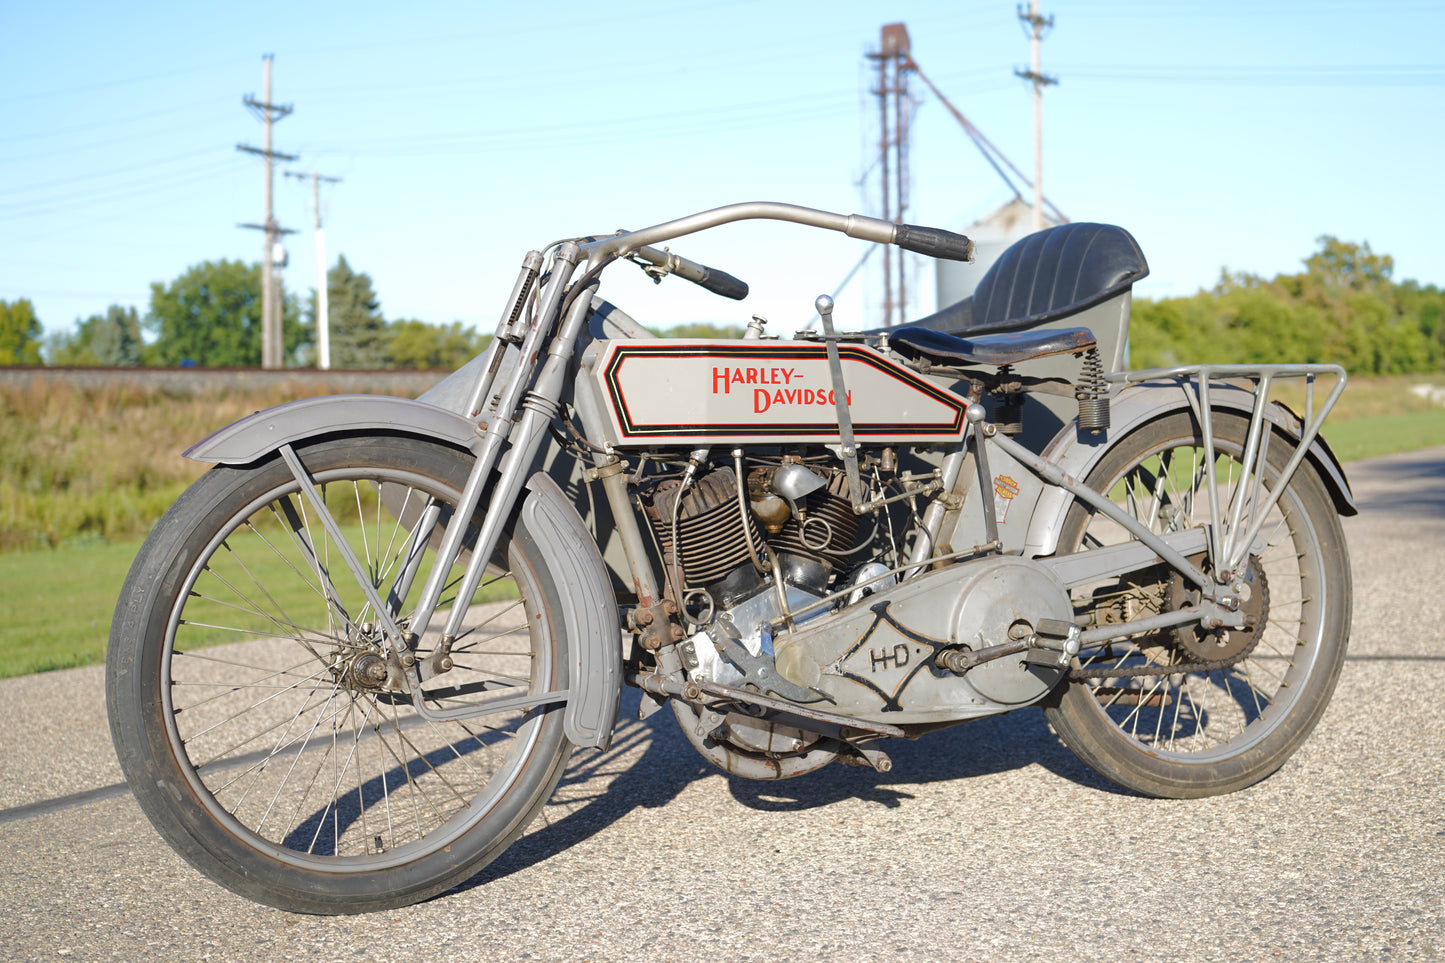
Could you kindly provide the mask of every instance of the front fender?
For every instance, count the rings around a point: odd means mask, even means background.
[[[288,444],[335,433],[358,431],[398,432],[441,441],[472,450],[481,441],[475,425],[457,413],[422,402],[398,397],[374,395],[336,395],[299,400],[257,412],[214,433],[185,451],[184,456],[198,461],[245,465]]]
[[[553,600],[569,645],[569,695],[564,711],[564,732],[576,746],[605,748],[609,745],[620,702],[621,684],[620,621],[608,574],[597,545],[570,500],[550,477],[540,472],[533,475],[520,509],[519,534],[533,543],[558,589]],[[199,461],[246,465],[286,444],[343,432],[364,431],[398,432],[470,448],[480,439],[473,424],[458,414],[421,402],[389,396],[343,395],[301,400],[258,412],[218,431],[185,452],[185,456]]]
[[[1145,424],[1178,411],[1193,411],[1183,390],[1173,386],[1143,383],[1127,385],[1111,397],[1108,442],[1082,441],[1075,425],[1068,425],[1058,433],[1041,454],[1071,477],[1082,481],[1114,445]],[[1064,519],[1075,497],[1064,489],[1047,485],[1039,497],[1032,514],[1024,549],[1025,557],[1054,554]],[[1317,471],[1341,516],[1358,514],[1344,471],[1321,435],[1316,437],[1307,451],[1306,461]],[[1210,390],[1211,408],[1251,416],[1258,398],[1253,391],[1218,383]],[[1283,404],[1271,401],[1264,417],[1278,431],[1297,440],[1301,434],[1300,419]]]
[[[528,538],[539,551],[559,594],[552,602],[558,606],[569,649],[569,697],[565,707],[564,729],[569,740],[582,747],[608,748],[620,702],[622,673],[620,620],[607,569],[593,537],[560,487],[546,474],[538,471],[529,480],[519,519],[519,537]]]

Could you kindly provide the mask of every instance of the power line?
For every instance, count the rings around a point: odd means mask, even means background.
[[[311,180],[318,278],[317,293],[317,367],[322,370],[329,370],[331,363],[329,329],[329,287],[327,279],[327,264],[319,189],[321,183],[341,183],[341,177],[323,175],[318,172],[301,173],[288,171],[285,175],[299,180]]]
[[[263,56],[264,99],[258,101],[252,94],[243,99],[243,104],[262,120],[264,127],[264,148],[260,149],[246,145],[237,145],[238,150],[261,156],[265,163],[264,198],[264,222],[260,224],[242,224],[244,228],[262,230],[265,234],[262,264],[262,306],[263,310],[262,333],[262,368],[274,369],[282,367],[283,342],[280,305],[274,275],[274,262],[280,236],[295,232],[277,225],[273,212],[274,160],[296,160],[298,156],[285,154],[273,150],[272,129],[275,122],[293,112],[291,105],[277,105],[272,102],[272,72],[273,54]]]
[[[1200,86],[1290,86],[1313,87],[1438,86],[1445,82],[1445,65],[1384,65],[1216,66],[1192,64],[1188,66],[1165,65],[1105,66],[1072,66],[1068,68],[1071,74],[1085,80],[1156,84],[1161,83]]]
[[[1021,6],[1018,11],[1018,18],[1025,23],[1030,37],[1031,66],[1028,71],[1016,70],[1015,74],[1022,79],[1030,81],[1033,89],[1034,136],[1035,146],[1032,217],[1032,230],[1037,233],[1044,228],[1044,209],[1042,147],[1043,128],[1042,121],[1042,91],[1045,86],[1057,84],[1057,79],[1041,73],[1041,43],[1044,33],[1053,28],[1053,17],[1043,17],[1039,12],[1037,0],[1031,0],[1026,14]]]
[[[87,182],[107,179],[115,176],[140,172],[155,172],[156,162],[149,161],[128,167],[94,170],[84,174],[44,182],[32,183],[0,191],[0,197],[8,194],[27,195],[50,188],[65,188],[68,196],[70,188]],[[169,158],[171,162],[187,168],[194,159],[213,155],[213,150],[201,150]]]
[[[179,174],[162,171],[146,177],[114,184],[100,185],[81,191],[66,191],[56,194],[0,204],[0,213],[14,217],[39,215],[84,208],[119,200],[151,200],[139,197],[141,192],[164,188],[170,189],[214,180],[229,175],[237,169],[234,162],[227,162],[202,168],[192,168]]]
[[[960,125],[990,165],[1017,199],[1022,199],[1022,194],[1014,179],[1025,187],[1033,186],[1027,176],[963,114],[921,69],[915,60],[910,60],[909,69],[919,77]],[[1067,222],[1068,218],[1045,196],[1042,202],[1059,222]]]
[[[9,131],[6,138],[8,143],[18,143],[30,140],[65,137],[95,131],[119,128],[127,131],[127,139],[133,142],[136,138],[136,126],[140,121],[153,120],[191,111],[204,107],[208,110],[214,105],[209,101],[196,102],[135,114],[117,116],[82,124],[74,124],[64,127],[41,130],[22,131],[16,130]],[[15,156],[7,154],[0,162],[9,163],[17,159],[25,159],[31,155]]]
[[[471,149],[482,146],[528,146],[541,142],[572,145],[625,140],[634,147],[641,139],[671,143],[681,134],[697,133],[715,137],[721,131],[754,129],[773,124],[791,124],[802,120],[851,114],[857,108],[852,95],[829,92],[802,98],[795,96],[721,106],[701,114],[695,109],[665,113],[651,111],[633,116],[589,121],[579,119],[562,127],[552,122],[467,134],[449,133],[423,139],[412,139],[401,147],[407,152],[431,152],[451,148]],[[395,146],[395,137],[344,142],[332,141],[332,145],[352,149]]]
[[[5,105],[82,93],[89,93],[101,90],[113,90],[117,88],[139,83],[214,70],[217,64],[214,60],[199,65],[126,78],[108,77],[100,82],[75,87],[29,92],[22,95],[0,98],[0,105]]]

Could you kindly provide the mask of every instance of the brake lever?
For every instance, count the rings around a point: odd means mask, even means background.
[[[625,254],[627,259],[640,265],[656,284],[667,274],[675,274],[713,293],[735,300],[745,299],[750,289],[745,282],[725,272],[696,263],[672,253],[666,247],[660,251],[653,247],[643,246]]]
[[[675,271],[676,265],[676,257],[664,249],[665,259],[661,264],[651,262],[639,256],[634,252],[627,255],[627,260],[639,266],[643,272],[651,278],[655,284],[660,284],[664,278]]]

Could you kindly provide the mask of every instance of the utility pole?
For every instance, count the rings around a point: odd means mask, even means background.
[[[243,104],[262,120],[264,125],[264,149],[238,144],[236,149],[262,156],[265,162],[264,197],[264,222],[260,224],[243,224],[244,228],[262,230],[265,234],[262,263],[262,368],[281,369],[283,360],[282,317],[278,286],[275,282],[273,265],[281,236],[295,231],[280,227],[274,218],[273,203],[274,160],[297,160],[296,156],[273,151],[272,124],[293,112],[293,107],[272,104],[272,54],[263,56],[264,84],[263,100],[257,101],[252,94],[243,99]]]
[[[872,92],[880,98],[880,155],[882,219],[901,224],[908,207],[908,144],[909,136],[907,72],[911,65],[909,36],[904,23],[893,23],[882,26],[879,52],[866,55],[878,63],[878,87]],[[883,266],[884,286],[883,327],[893,327],[895,305],[897,309],[897,323],[904,322],[907,302],[905,250],[898,248],[896,254],[896,298],[895,291],[893,254],[885,251]]]
[[[1044,33],[1053,27],[1053,18],[1040,16],[1038,0],[1030,0],[1028,13],[1020,6],[1018,10],[1018,18],[1025,23],[1031,38],[1031,69],[1027,71],[1015,70],[1016,75],[1031,82],[1033,86],[1034,130],[1035,149],[1033,186],[1034,198],[1032,210],[1032,229],[1035,233],[1044,227],[1042,172],[1042,87],[1058,83],[1057,79],[1041,73],[1041,43]]]
[[[317,365],[320,370],[329,370],[331,365],[329,330],[329,303],[324,231],[322,221],[322,210],[319,199],[319,186],[320,182],[339,183],[342,178],[323,175],[317,172],[303,173],[287,172],[286,176],[302,180],[311,179],[318,283],[317,290]]]

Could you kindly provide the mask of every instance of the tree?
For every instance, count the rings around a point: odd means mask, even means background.
[[[61,333],[51,341],[48,350],[48,362],[55,365],[124,367],[137,366],[142,363],[143,344],[141,336],[141,324],[136,308],[111,305],[105,315],[94,315],[78,323],[73,333]]]
[[[1303,278],[1328,291],[1352,290],[1357,291],[1377,290],[1390,285],[1394,264],[1390,255],[1375,255],[1367,241],[1362,245],[1342,241],[1330,235],[1322,235],[1316,239],[1321,249],[1305,260],[1306,272]]]
[[[262,333],[261,266],[237,261],[224,260],[196,265],[169,285],[152,283],[151,306],[145,323],[158,335],[150,350],[156,363],[163,365],[197,365],[211,367],[255,367],[261,363]],[[294,298],[283,298],[283,351],[290,356],[307,337],[299,319]]]
[[[12,302],[0,301],[0,366],[27,365],[43,364],[40,350],[41,326],[34,312],[33,304],[27,299],[22,298]]]
[[[1392,281],[1394,264],[1392,256],[1375,254],[1368,243],[1354,244],[1326,234],[1318,238],[1319,250],[1304,261],[1306,271],[1279,279],[1303,302],[1317,308],[1329,322],[1328,353],[1353,372],[1387,374],[1429,370],[1438,358],[1438,346],[1421,327],[1421,318],[1404,310],[1399,286]]]
[[[652,332],[662,337],[672,338],[721,339],[734,339],[741,338],[745,332],[744,328],[734,325],[722,325],[703,322],[693,322],[675,326],[665,330]]]
[[[368,274],[355,272],[343,255],[327,273],[327,281],[331,358],[333,366],[341,368],[381,368],[387,364],[389,332],[380,310],[380,303]],[[311,316],[316,314],[314,295]]]
[[[1359,375],[1437,371],[1445,354],[1445,298],[1437,288],[1408,281],[1398,284],[1393,281],[1394,259],[1374,253],[1368,244],[1357,244],[1326,235],[1318,238],[1319,249],[1304,261],[1304,271],[1267,280],[1254,275],[1223,273],[1214,288],[1189,298],[1136,301],[1131,322],[1131,361],[1137,368],[1193,362],[1232,363],[1262,363],[1278,361],[1338,363]]]
[[[446,325],[431,325],[418,320],[401,320],[390,323],[388,367],[421,370],[455,370],[486,348],[491,336],[480,336],[459,321]]]

